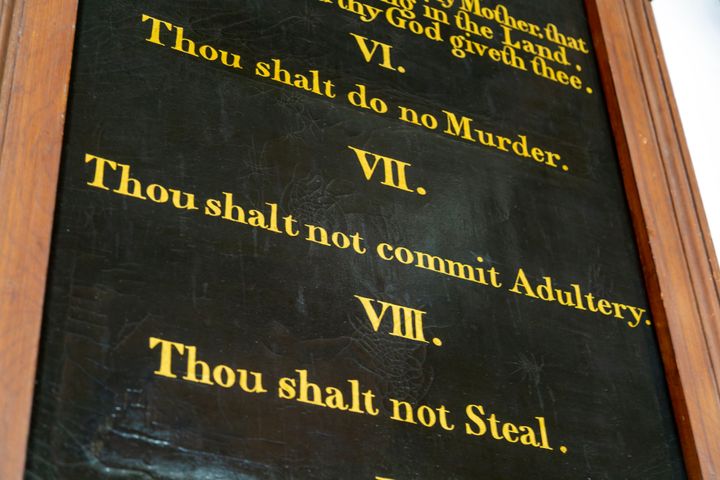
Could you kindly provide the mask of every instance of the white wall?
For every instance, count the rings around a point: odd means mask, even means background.
[[[694,166],[715,246],[720,254],[720,144],[720,65],[720,0],[653,0],[652,4],[673,87]]]

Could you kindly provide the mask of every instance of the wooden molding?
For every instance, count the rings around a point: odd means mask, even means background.
[[[715,436],[720,429],[720,297],[718,293],[718,267],[669,82],[648,0],[586,0],[589,16],[642,261],[689,477],[693,479],[717,479],[720,472],[720,443]],[[0,479],[17,480],[23,478],[53,215],[78,0],[5,0],[0,7],[0,123],[0,308],[0,370],[5,375],[0,397]]]
[[[15,42],[10,48],[10,38],[16,41],[19,25],[19,21],[22,17],[22,11],[23,5],[15,0],[4,1],[0,7],[0,119],[4,120],[5,114],[8,110],[8,102],[10,97],[11,85],[11,74],[14,66],[17,50]],[[2,147],[5,130],[5,126],[0,129],[0,145]]]
[[[694,479],[717,479],[720,472],[720,441],[716,438],[720,427],[720,332],[720,305],[717,287],[717,262],[665,66],[649,0],[587,0],[587,5],[605,90],[648,290],[689,478]]]
[[[30,417],[56,190],[73,42],[77,0],[17,0],[3,3],[0,27],[0,65],[2,73],[2,91],[0,95],[0,210],[0,371],[4,373],[0,397],[0,479],[22,479]]]

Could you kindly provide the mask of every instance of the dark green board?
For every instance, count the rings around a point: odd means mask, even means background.
[[[28,479],[502,479],[683,479],[683,467],[594,56],[581,51],[591,44],[582,0],[504,0],[515,22],[516,69],[488,48],[502,48],[502,26],[482,15],[496,9],[497,1],[477,2],[482,9],[469,17],[494,38],[460,35],[474,52],[461,59],[450,52],[461,0],[444,9],[439,0],[407,2],[424,27],[433,23],[421,15],[427,5],[448,13],[450,25],[440,24],[442,43],[389,24],[390,0],[363,2],[380,10],[375,21],[363,21],[339,0],[82,0],[80,9],[27,472]],[[316,93],[264,77],[262,62],[271,66],[276,58],[288,72],[321,79]],[[567,73],[564,85],[532,73],[533,45],[551,47],[549,66]],[[191,351],[213,370],[205,383],[184,379]],[[252,393],[240,388],[237,369],[261,373],[263,391]],[[194,195],[196,210],[179,209],[162,196],[171,189]],[[317,404],[298,401],[301,375],[322,389]],[[228,195],[248,215],[244,223],[221,218]],[[379,112],[351,104],[346,95],[363,84],[368,97]],[[123,170],[143,187],[135,197],[118,191]],[[179,28],[194,45],[196,56],[173,49]],[[308,240],[309,225],[328,230],[330,246]],[[564,48],[548,39],[548,22],[566,36]],[[400,105],[418,112],[420,126],[401,118]],[[495,147],[480,144],[477,130],[494,135]],[[423,321],[422,330],[409,331],[404,316]],[[406,188],[396,167],[386,179],[386,166],[404,167]],[[172,365],[162,371],[161,352],[171,355]],[[350,399],[353,386],[358,390],[356,406]],[[387,51],[390,63],[378,67]]]

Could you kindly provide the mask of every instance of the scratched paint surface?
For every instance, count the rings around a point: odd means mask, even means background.
[[[27,473],[28,479],[427,479],[683,479],[684,474],[653,329],[509,293],[517,268],[565,285],[576,283],[597,295],[648,308],[603,100],[592,58],[583,64],[586,79],[596,90],[593,96],[488,62],[451,59],[446,49],[400,31],[363,22],[317,0],[117,0],[85,0],[81,6]],[[88,187],[93,175],[86,153],[132,166],[133,177],[195,193],[203,201],[231,191],[237,204],[259,209],[269,201],[301,222],[344,232],[361,232],[369,248],[382,241],[469,262],[478,257],[504,274],[505,289],[495,289],[350,252]],[[254,63],[274,58],[297,72],[316,69],[342,87],[362,83],[392,104],[409,104],[439,113],[439,106],[469,117],[493,132],[522,132],[563,153],[571,168],[563,172],[398,121],[396,115],[382,115],[253,75]],[[257,395],[157,376],[159,353],[147,347],[151,336],[196,346],[203,361],[263,372],[268,394]],[[353,414],[277,398],[275,382],[301,368],[321,386],[346,386],[350,378],[376,393],[379,416]],[[464,407],[470,403],[523,426],[544,417],[553,451],[464,434]],[[425,310],[427,336],[442,338],[442,347],[374,332],[354,294]],[[183,26],[187,38],[242,54],[244,69],[237,71],[151,44],[145,14]],[[508,0],[505,5],[516,15],[589,37],[582,1]],[[367,181],[349,145],[412,163],[409,178],[429,191],[423,197]],[[454,432],[390,420],[390,398],[425,405],[446,405],[455,423]],[[393,44],[408,72],[403,75],[366,64],[348,31]]]

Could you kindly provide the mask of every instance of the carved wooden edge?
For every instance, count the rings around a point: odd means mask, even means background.
[[[56,191],[76,16],[77,0],[12,0],[3,2],[0,13],[0,71],[2,75],[0,102],[0,371],[3,377],[0,387],[0,480],[23,479],[27,439],[30,418]]]
[[[590,22],[616,141],[652,310],[689,479],[716,479],[720,473],[720,326],[720,303],[718,293],[718,266],[663,57],[649,0],[586,0]]]
[[[636,233],[689,477],[693,479],[716,479],[720,468],[720,442],[714,436],[720,429],[720,398],[718,370],[720,366],[720,305],[717,288],[718,268],[662,56],[648,0],[586,0]],[[22,479],[30,415],[56,188],[76,12],[78,0],[6,0],[2,5],[0,25],[0,71],[3,77],[0,92],[0,315],[0,370],[5,375],[0,397],[0,479]]]
[[[4,74],[11,71],[15,61],[16,55],[16,48],[9,48],[10,39],[16,37],[19,24],[19,20],[22,16],[21,11],[22,5],[18,6],[16,0],[4,0],[0,7],[0,121],[5,121],[5,113],[8,109],[8,103],[10,95],[10,75]],[[4,131],[5,129],[0,122],[0,147],[3,143]]]

